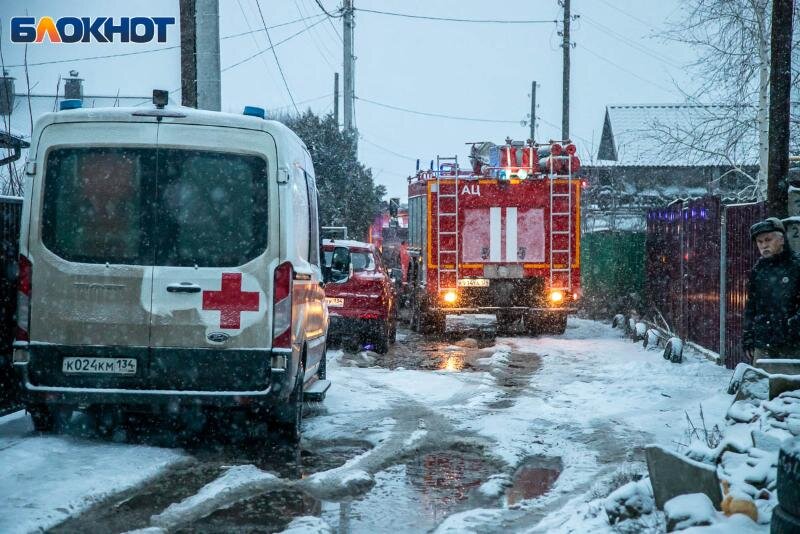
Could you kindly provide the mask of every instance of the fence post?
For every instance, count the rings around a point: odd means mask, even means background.
[[[719,337],[720,341],[719,346],[719,354],[720,358],[718,363],[725,366],[726,358],[726,332],[727,298],[727,206],[721,205],[720,210],[720,278],[719,305]]]

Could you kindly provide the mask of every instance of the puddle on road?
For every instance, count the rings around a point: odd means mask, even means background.
[[[362,532],[383,532],[390,530],[401,532],[421,532],[433,528],[449,515],[468,508],[470,493],[500,468],[473,452],[449,450],[427,453],[407,462],[389,467],[375,475],[375,485],[364,495],[345,502],[319,501],[300,492],[289,490],[274,491],[215,513],[179,532],[183,533],[196,532],[201,533],[276,532],[286,527],[293,518],[308,515],[321,516],[337,533]]]
[[[531,499],[543,495],[549,491],[560,475],[562,468],[561,459],[533,458],[522,463],[513,476],[512,485],[506,490],[506,504],[510,506],[524,500]]]
[[[376,484],[368,493],[358,500],[341,503],[322,503],[322,518],[338,532],[380,532],[390,530],[398,532],[424,532],[433,528],[451,514],[470,508],[470,494],[501,467],[477,453],[452,450],[430,452],[405,463],[393,466],[375,475]]]
[[[280,443],[248,447],[234,446],[200,448],[192,452],[197,462],[168,468],[164,473],[142,486],[125,491],[97,504],[78,517],[68,520],[52,529],[53,533],[104,533],[123,532],[148,526],[150,517],[161,512],[170,505],[197,493],[201,488],[223,474],[224,466],[251,464],[284,478],[296,479],[341,466],[348,460],[366,452],[371,446],[363,441],[310,441],[304,449]],[[295,514],[300,515],[304,512],[319,515],[321,509],[319,503],[301,493],[289,491],[277,492],[269,503],[261,503],[254,512],[246,508],[240,511],[242,532],[274,532],[283,529]],[[207,530],[205,519],[201,524],[193,525],[184,532],[238,532],[226,526],[216,530],[211,527],[220,523],[209,523]],[[257,514],[263,523],[256,528],[247,521]],[[226,525],[239,525],[230,517],[225,517]],[[264,522],[271,518],[278,518],[269,523]],[[265,511],[255,514],[260,508]]]
[[[412,370],[446,371],[457,372],[474,370],[475,360],[481,356],[481,349],[494,345],[494,339],[465,337],[460,335],[455,337],[447,336],[443,339],[429,339],[419,334],[408,331],[403,331],[397,342],[391,346],[387,354],[383,355],[376,355],[374,365],[390,369],[402,368]]]

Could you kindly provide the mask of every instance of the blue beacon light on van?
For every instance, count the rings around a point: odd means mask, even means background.
[[[79,99],[66,99],[59,102],[59,110],[62,111],[67,110],[78,109],[82,108],[82,101]]]
[[[257,117],[262,119],[266,119],[266,113],[264,108],[253,106],[245,106],[243,111],[243,115]]]

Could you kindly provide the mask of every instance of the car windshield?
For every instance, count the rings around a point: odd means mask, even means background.
[[[352,252],[351,256],[354,272],[374,271],[376,268],[375,260],[372,252]]]

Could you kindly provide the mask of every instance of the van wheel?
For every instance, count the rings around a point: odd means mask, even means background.
[[[297,380],[294,388],[288,399],[284,403],[274,407],[271,416],[271,424],[279,433],[294,442],[299,441],[301,434],[301,429],[303,409],[304,366],[301,362],[298,368]]]
[[[37,405],[25,406],[31,417],[35,431],[40,432],[62,432],[65,428],[72,415],[73,409],[66,407],[50,407],[46,405]]]
[[[26,410],[31,416],[35,432],[52,432],[55,427],[55,418],[53,414],[46,405],[32,405],[26,406]]]

